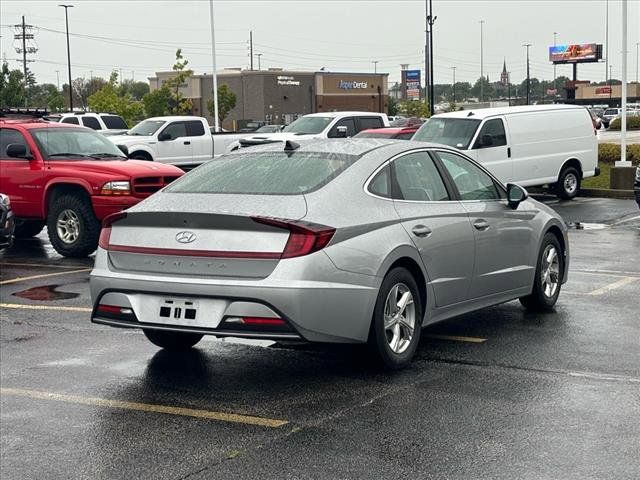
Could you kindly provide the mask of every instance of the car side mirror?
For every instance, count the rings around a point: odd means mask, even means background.
[[[528,191],[519,185],[510,183],[507,186],[507,198],[509,207],[515,210],[518,208],[519,204],[528,198]]]
[[[172,138],[170,134],[165,132],[163,132],[158,135],[158,141],[164,141],[171,140]]]
[[[337,126],[336,129],[336,137],[339,138],[346,138],[348,130],[346,126]]]
[[[128,158],[129,154],[129,151],[127,146],[125,145],[116,145],[119,150]]]
[[[23,144],[9,144],[6,148],[6,156],[13,158],[20,158],[29,159],[34,158],[30,155],[27,155],[27,147]]]
[[[493,141],[493,136],[489,134],[486,134],[482,136],[481,141],[481,147],[488,147],[493,146],[494,142]]]

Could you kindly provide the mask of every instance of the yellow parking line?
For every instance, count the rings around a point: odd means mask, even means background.
[[[45,274],[36,275],[24,277],[20,277],[3,281],[0,281],[0,285],[4,285],[9,284],[31,280],[50,277],[54,276],[67,275],[77,273],[87,272],[92,270],[92,268],[84,268],[82,269],[68,271]]]
[[[482,343],[488,340],[485,338],[474,337],[458,336],[442,335],[436,334],[426,334],[425,337],[434,339],[447,340],[463,342],[476,343]]]
[[[82,312],[92,312],[92,309],[87,307],[60,306],[38,305],[17,304],[5,303],[0,303],[0,308],[16,309],[33,310],[48,310],[59,311]]]
[[[21,267],[27,267],[50,268],[67,269],[74,268],[81,268],[85,266],[81,265],[64,265],[50,264],[28,263],[1,262],[0,266],[5,266],[14,267],[12,266]]]
[[[605,286],[590,292],[589,291],[589,295],[594,296],[599,296],[621,287],[639,280],[639,277],[624,277],[624,278]]]
[[[0,395],[6,395],[26,397],[34,399],[50,400],[92,406],[156,413],[192,417],[209,420],[237,423],[273,428],[277,428],[287,424],[287,420],[273,419],[237,414],[163,405],[113,400],[91,397],[13,388],[0,388]]]

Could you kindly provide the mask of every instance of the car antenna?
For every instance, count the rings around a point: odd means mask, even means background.
[[[467,115],[467,117],[473,116],[474,114],[473,110],[472,112],[471,110]]]
[[[284,151],[287,152],[292,152],[300,148],[300,144],[297,143],[289,140],[288,140],[286,141],[285,142]]]

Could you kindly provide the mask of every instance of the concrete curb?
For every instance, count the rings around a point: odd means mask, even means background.
[[[578,196],[591,197],[598,197],[620,199],[635,199],[634,190],[624,190],[602,189],[589,189],[581,188]]]

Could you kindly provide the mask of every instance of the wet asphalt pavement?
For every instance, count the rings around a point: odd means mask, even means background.
[[[554,313],[539,315],[526,313],[517,301],[489,308],[426,328],[415,362],[403,372],[387,373],[369,364],[362,348],[346,346],[288,345],[206,339],[188,354],[170,354],[152,346],[140,332],[93,325],[89,322],[88,276],[92,260],[62,259],[53,252],[44,234],[1,254],[0,373],[1,392],[0,443],[0,477],[8,479],[176,479],[249,478],[297,479],[446,478],[637,479],[640,475],[640,211],[634,201],[587,198],[565,203],[541,196],[571,224],[571,272]]]

